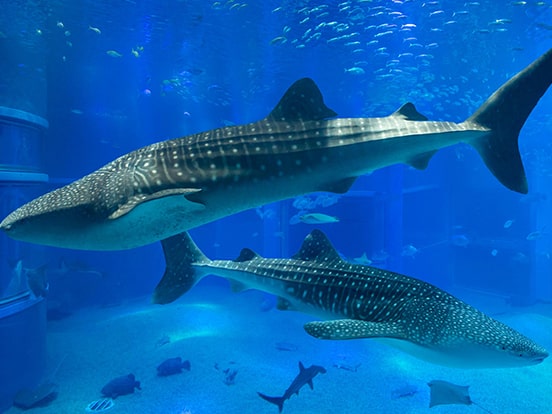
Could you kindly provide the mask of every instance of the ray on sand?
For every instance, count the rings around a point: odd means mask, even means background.
[[[17,392],[14,398],[13,404],[19,408],[28,409],[43,406],[48,404],[56,398],[58,393],[58,385],[49,381],[45,381],[35,388],[31,389],[23,389]]]
[[[433,380],[428,383],[430,390],[430,400],[429,407],[431,408],[438,405],[461,404],[459,405],[475,405],[487,413],[492,414],[492,412],[474,402],[469,395],[469,386],[464,386],[458,385],[442,380]]]

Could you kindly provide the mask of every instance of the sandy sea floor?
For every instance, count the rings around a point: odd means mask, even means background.
[[[148,297],[119,307],[86,310],[60,321],[50,322],[48,340],[50,373],[63,361],[53,380],[59,385],[59,396],[46,407],[35,408],[28,412],[40,414],[84,413],[88,403],[101,397],[100,389],[112,378],[133,372],[142,385],[142,390],[116,399],[115,406],[107,413],[230,414],[238,413],[277,414],[278,408],[257,396],[258,391],[273,396],[281,396],[298,373],[298,362],[325,366],[327,373],[314,377],[314,391],[306,387],[285,402],[283,413],[486,413],[477,406],[451,405],[429,408],[429,380],[440,379],[469,386],[472,400],[494,414],[552,412],[552,358],[537,366],[508,369],[462,370],[442,367],[423,362],[374,340],[345,341],[339,342],[315,340],[303,331],[302,324],[313,319],[308,315],[265,308],[262,294],[253,291],[236,294],[200,285],[178,302],[164,306],[150,305]],[[552,346],[552,308],[528,308],[522,313],[506,312],[496,317],[520,330],[550,350]],[[164,359],[178,356],[191,361],[191,370],[168,377],[156,377],[156,368]],[[234,384],[226,385],[224,369],[237,370]],[[335,365],[358,367],[355,373]],[[283,344],[291,350],[278,350],[277,343]],[[10,408],[9,414],[21,412],[18,408]]]

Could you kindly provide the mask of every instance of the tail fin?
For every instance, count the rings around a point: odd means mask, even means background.
[[[524,194],[528,192],[528,186],[518,146],[518,135],[527,118],[539,100],[544,94],[552,82],[552,48],[535,61],[513,77],[490,96],[487,100],[466,122],[477,124],[491,130],[483,139],[471,143],[477,150],[489,169],[502,184],[514,191]]]
[[[285,399],[282,395],[282,397],[271,397],[258,392],[258,395],[265,400],[269,402],[277,405],[280,413],[282,412]]]
[[[188,291],[201,278],[196,273],[193,264],[209,262],[209,259],[204,255],[191,238],[187,232],[179,234],[161,241],[166,263],[166,269],[163,277],[155,289],[152,300],[155,304],[166,304],[172,302]]]

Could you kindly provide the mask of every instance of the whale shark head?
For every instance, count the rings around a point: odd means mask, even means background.
[[[437,337],[434,330],[430,329],[423,331],[424,327],[419,325],[414,329],[419,333],[412,336],[413,342],[388,338],[382,341],[414,356],[432,363],[450,367],[466,369],[497,368],[510,368],[537,365],[544,361],[549,355],[547,350],[529,338],[499,321],[486,315],[467,304],[462,304],[466,307],[451,309],[450,314],[442,319],[444,323]],[[435,315],[433,319],[439,323],[439,317]]]

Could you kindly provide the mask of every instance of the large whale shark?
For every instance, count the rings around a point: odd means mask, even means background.
[[[334,118],[337,114],[327,107],[316,84],[310,79],[301,79],[291,86],[271,113],[260,121],[244,125],[226,127],[153,144],[124,155],[85,177],[33,200],[12,212],[0,224],[0,228],[13,238],[34,243],[77,249],[104,250],[128,249],[148,244],[245,209],[315,191],[346,192],[358,176],[392,164],[403,163],[423,169],[437,150],[461,142],[473,145],[497,179],[510,189],[523,193],[529,191],[518,147],[518,135],[527,117],[552,82],[552,49],[542,56],[504,84],[470,117],[462,123],[429,121],[409,102],[389,116],[380,118]]]
[[[325,319],[307,323],[304,327],[307,333],[317,338],[338,340],[368,338],[377,338],[417,357],[441,365],[465,368],[511,367],[538,364],[548,356],[547,351],[522,334],[436,287],[418,279],[364,265],[354,264],[342,260],[325,235],[320,230],[314,230],[305,239],[298,253],[290,259],[274,259],[261,257],[249,249],[243,249],[236,260],[210,260],[200,250],[186,232],[162,241],[166,262],[166,270],[153,295],[153,302],[162,304],[172,302],[192,288],[194,284],[204,276],[210,274],[230,279],[237,290],[253,288],[272,293],[279,297],[279,308],[302,311]]]

